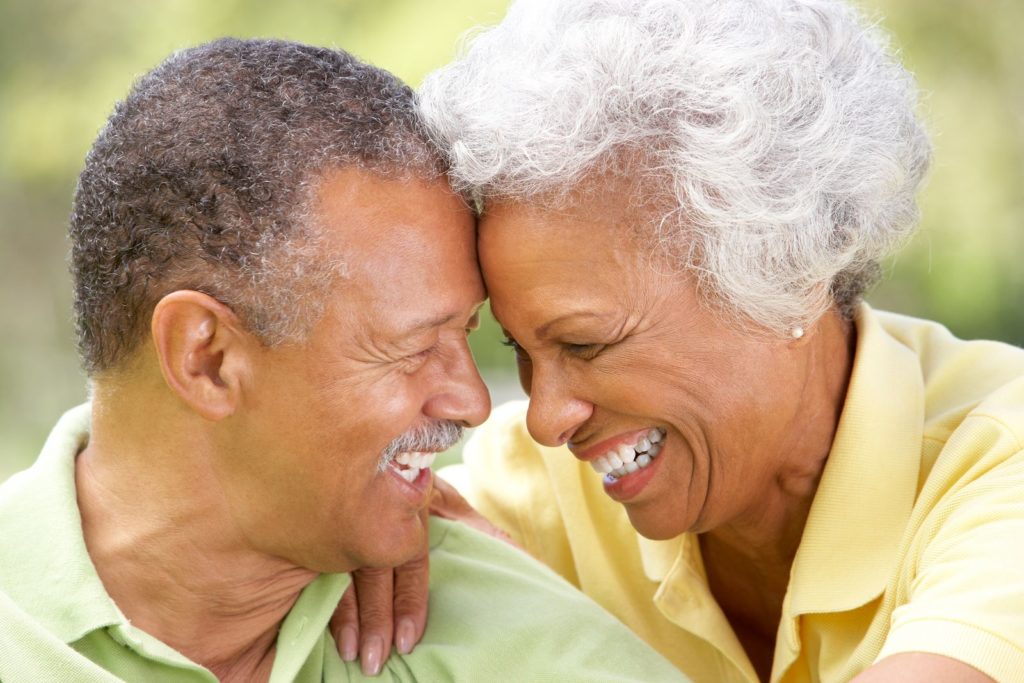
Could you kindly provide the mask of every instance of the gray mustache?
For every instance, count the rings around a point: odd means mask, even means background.
[[[399,453],[409,451],[415,452],[424,451],[442,451],[452,447],[461,439],[464,430],[462,426],[452,421],[439,421],[413,428],[396,438],[385,447],[382,452],[379,466],[380,472],[384,470]]]

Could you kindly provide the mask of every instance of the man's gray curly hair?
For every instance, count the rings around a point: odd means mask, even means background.
[[[321,175],[337,167],[358,167],[389,177],[439,178],[444,170],[441,158],[426,138],[411,90],[388,72],[363,63],[345,52],[283,41],[223,39],[176,53],[137,82],[125,100],[119,103],[90,151],[79,179],[70,226],[77,325],[82,362],[90,375],[115,367],[132,353],[147,333],[152,309],[162,296],[179,288],[203,291],[231,307],[253,333],[269,345],[303,336],[323,312],[320,294],[339,272],[337,257],[318,250],[313,201]]]
[[[420,90],[421,105],[433,137],[448,156],[453,184],[485,207],[489,200],[559,202],[586,180],[609,172],[628,174],[646,196],[622,201],[663,208],[649,224],[648,237],[678,264],[696,274],[703,290],[722,308],[778,334],[811,323],[833,304],[849,315],[879,271],[878,263],[909,236],[917,219],[915,195],[930,162],[930,143],[916,116],[916,87],[910,74],[892,57],[885,35],[865,22],[852,7],[838,0],[518,0],[499,25],[477,34],[458,60],[427,77]]]

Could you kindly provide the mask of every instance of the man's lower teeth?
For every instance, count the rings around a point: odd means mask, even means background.
[[[412,483],[418,476],[421,470],[417,469],[402,469],[397,471],[401,477],[410,483]]]

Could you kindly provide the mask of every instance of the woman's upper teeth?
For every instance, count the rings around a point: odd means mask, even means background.
[[[619,477],[646,467],[660,452],[665,433],[661,428],[654,428],[641,436],[633,446],[623,444],[592,460],[591,465],[596,472],[615,477]]]

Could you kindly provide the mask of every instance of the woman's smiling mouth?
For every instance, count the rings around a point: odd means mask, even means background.
[[[605,479],[611,483],[620,478],[649,466],[653,459],[657,457],[661,450],[666,431],[660,428],[653,428],[643,434],[632,444],[623,444],[590,461],[591,465],[596,472],[605,475]]]
[[[603,475],[603,486],[608,495],[619,502],[623,502],[633,497],[643,489],[652,478],[655,470],[653,466],[664,447],[667,433],[665,429],[660,427],[653,427],[606,440],[579,453],[574,453],[579,459],[589,463],[596,473]]]

